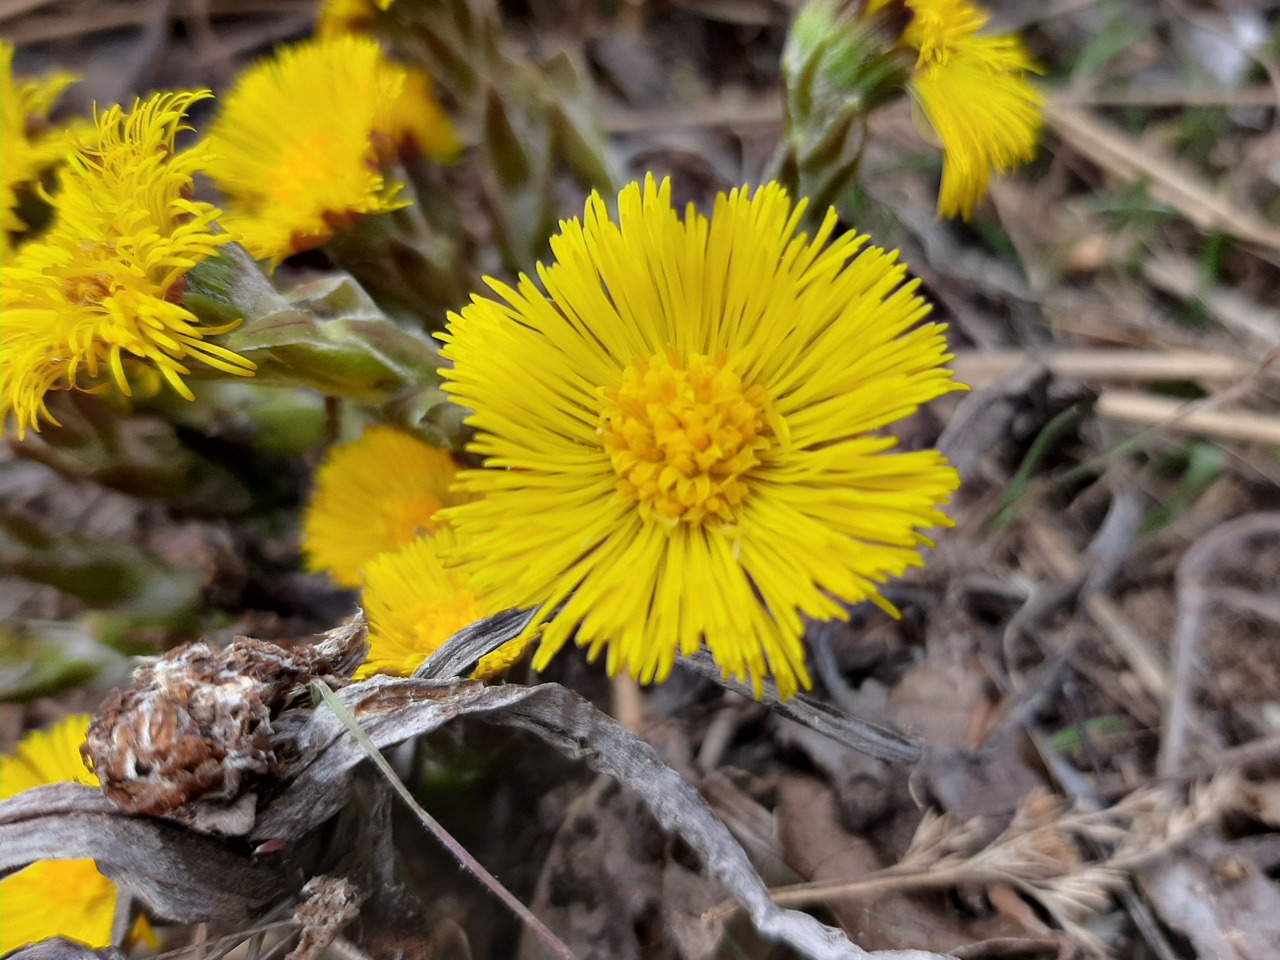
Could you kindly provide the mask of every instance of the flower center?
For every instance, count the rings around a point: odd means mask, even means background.
[[[94,305],[99,304],[106,300],[111,294],[111,279],[101,274],[78,273],[67,277],[63,285],[65,296],[70,303],[78,305]]]
[[[432,533],[441,526],[441,522],[434,519],[436,512],[442,508],[442,502],[430,493],[424,491],[411,496],[405,496],[388,501],[383,507],[383,520],[392,541],[398,545],[396,549],[409,545],[418,535]]]
[[[667,522],[707,523],[714,518],[730,524],[749,487],[743,476],[760,462],[758,454],[770,444],[765,412],[768,397],[762,386],[745,387],[739,375],[726,367],[726,359],[693,354],[684,360],[671,347],[646,361],[635,362],[624,371],[621,387],[605,393],[599,431],[619,479],[617,489],[639,503],[642,514]]]

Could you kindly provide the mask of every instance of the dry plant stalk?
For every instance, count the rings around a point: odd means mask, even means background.
[[[1201,405],[1151,395],[1137,391],[1112,389],[1102,391],[1096,409],[1099,416],[1162,429],[1221,440],[1238,440],[1280,447],[1280,417],[1239,409],[1210,410]]]

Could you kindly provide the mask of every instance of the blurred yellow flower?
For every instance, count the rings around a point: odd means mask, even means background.
[[[397,428],[371,426],[358,440],[333,448],[316,474],[313,493],[304,518],[304,546],[310,571],[329,572],[340,585],[355,589],[362,584],[361,574],[369,562],[382,553],[400,551],[422,534],[435,532],[442,522],[435,514],[443,507],[462,502],[450,489],[458,469],[449,451],[428,444]]]
[[[398,196],[404,186],[385,176],[377,140],[391,137],[391,113],[405,86],[405,69],[386,61],[378,44],[370,38],[346,35],[331,39],[302,42],[248,68],[222,102],[220,113],[209,129],[208,144],[213,158],[206,169],[227,197],[228,211],[222,222],[255,257],[277,264],[291,254],[322,245],[345,226],[364,216],[388,212],[409,204]]]
[[[369,621],[369,654],[355,677],[361,679],[377,673],[408,677],[437,649],[456,632],[494,612],[483,605],[472,590],[465,572],[445,569],[440,553],[455,544],[452,531],[442,527],[430,536],[420,536],[402,550],[380,554],[367,565],[365,577],[364,605]]]
[[[28,226],[18,215],[19,188],[38,183],[43,173],[62,159],[69,149],[65,130],[45,130],[45,123],[54,104],[64,90],[77,79],[71,74],[59,73],[37,80],[15,78],[12,71],[14,46],[0,39],[0,262],[7,263],[11,252],[10,235],[24,231]]]
[[[394,0],[321,0],[317,16],[316,33],[320,38],[329,39],[354,31],[366,28],[374,19],[377,11],[384,11],[390,8]]]
[[[390,118],[390,135],[397,149],[405,156],[421,155],[440,161],[453,160],[462,148],[463,143],[450,119],[434,96],[432,78],[423,68],[405,65],[405,89],[392,106]]]
[[[833,238],[838,216],[831,210],[814,238],[796,234],[802,211],[776,183],[719,197],[711,217],[673,210],[670,183],[650,179],[622,190],[616,223],[598,193],[588,199],[584,221],[566,221],[551,242],[555,263],[537,268],[544,290],[523,275],[516,289],[489,279],[500,300],[479,297],[450,320],[443,355],[453,362],[446,387],[478,432],[470,449],[484,457],[486,469],[461,472],[458,486],[478,499],[444,511],[459,541],[445,560],[464,565],[479,596],[492,609],[540,607],[525,636],[546,625],[533,666],[539,669],[570,639],[645,682],[665,680],[676,658],[705,644],[727,675],[750,678],[758,693],[770,672],[784,697],[809,684],[802,644],[803,618],[845,618],[842,602],[883,601],[876,585],[921,563],[922,529],[950,523],[938,508],[957,487],[957,475],[937,451],[890,452],[897,442],[879,431],[924,403],[954,389],[942,325],[920,323],[929,310],[896,258],[850,233]]]
[[[901,42],[919,54],[908,90],[939,137],[945,154],[938,208],[939,217],[970,217],[976,204],[985,194],[992,171],[1002,173],[1034,158],[1042,121],[1043,98],[1026,77],[1039,69],[1016,35],[981,35],[989,16],[966,0],[906,0],[913,15]],[[874,0],[869,7],[873,12],[891,0]]]
[[[0,954],[58,934],[85,943],[93,949],[109,946],[117,898],[117,887],[99,872],[93,860],[39,861],[0,881]],[[0,800],[8,799],[30,788],[69,780],[97,787],[98,780],[84,765],[78,748],[84,742],[90,718],[87,714],[67,717],[48,730],[31,733],[20,742],[14,755],[0,755]]]
[[[0,274],[0,418],[15,413],[20,436],[50,416],[44,399],[49,390],[74,389],[94,391],[108,387],[98,379],[101,367],[123,394],[132,395],[125,362],[149,363],[183,398],[195,398],[182,378],[191,372],[185,363],[190,357],[230,374],[251,375],[255,364],[204,338],[227,332],[237,324],[206,328],[181,302],[186,272],[218,251],[230,238],[212,227],[219,210],[190,198],[193,176],[206,160],[202,147],[176,152],[175,141],[190,105],[208,93],[165,93],[135,103],[130,114],[115,105],[97,116],[92,145],[82,142],[68,154],[54,205],[55,221],[41,238],[26,243]]]

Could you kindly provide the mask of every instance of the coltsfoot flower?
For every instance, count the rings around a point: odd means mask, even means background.
[[[368,429],[358,440],[333,448],[316,474],[313,494],[304,518],[304,546],[310,571],[329,572],[342,587],[359,588],[363,582],[361,575],[368,563],[381,554],[402,550],[423,534],[433,533],[444,523],[436,514],[441,508],[462,502],[465,498],[450,491],[458,469],[449,452],[422,441],[401,429],[375,426]]]
[[[935,133],[943,152],[943,175],[938,201],[939,217],[969,216],[986,191],[992,172],[1003,173],[1035,156],[1042,120],[1043,98],[1027,76],[1039,70],[1017,36],[985,34],[988,15],[968,0],[808,0],[798,13],[789,34],[782,62],[786,79],[787,141],[795,154],[788,159],[815,188],[838,197],[860,158],[868,113],[907,93]]]
[[[99,872],[93,860],[39,861],[0,881],[0,954],[46,938],[59,935],[83,942],[95,949],[109,946],[118,894],[116,886]],[[8,799],[32,787],[71,781],[97,787],[98,779],[85,766],[80,753],[90,721],[89,715],[68,716],[50,729],[29,734],[19,744],[14,754],[0,756],[0,800]]]
[[[181,303],[186,273],[232,239],[213,225],[220,212],[207,203],[190,199],[193,177],[206,161],[202,147],[177,152],[174,142],[191,104],[209,95],[205,93],[163,93],[135,103],[129,114],[116,105],[98,114],[91,143],[82,142],[68,154],[55,201],[53,224],[43,236],[26,244],[0,274],[0,418],[15,413],[20,437],[43,418],[55,422],[45,403],[48,391],[70,389],[97,391],[113,383],[124,395],[132,395],[126,364],[144,364],[155,369],[184,398],[195,399],[182,378],[190,373],[185,361],[192,358],[229,374],[252,375],[256,365],[206,338],[227,332],[239,323],[207,327]]]
[[[711,217],[673,210],[670,183],[650,179],[622,190],[616,222],[597,193],[588,200],[584,219],[564,222],[551,244],[555,262],[537,269],[543,287],[522,275],[516,289],[489,279],[499,299],[479,297],[448,321],[446,387],[478,432],[470,450],[485,457],[485,469],[461,472],[458,487],[478,499],[444,511],[459,541],[446,560],[464,565],[479,596],[492,609],[539,607],[525,636],[544,630],[533,665],[539,669],[570,639],[645,682],[665,680],[678,653],[692,654],[704,643],[727,675],[750,679],[758,694],[771,673],[784,697],[809,684],[801,641],[805,618],[844,618],[844,603],[881,599],[877,585],[921,563],[922,529],[950,523],[939,508],[957,487],[957,475],[937,451],[893,452],[896,440],[879,432],[929,400],[954,390],[942,325],[921,322],[929,311],[894,254],[866,245],[866,236],[834,235],[838,218],[831,210],[813,238],[796,234],[802,211],[776,183],[719,196]]]
[[[453,124],[434,95],[434,87],[430,74],[419,66],[404,65],[405,81],[402,93],[392,106],[389,124],[389,134],[395,146],[404,157],[424,156],[440,161],[448,161],[455,158],[463,146],[463,142]]]
[[[1003,173],[1035,157],[1042,120],[1043,98],[1026,76],[1039,70],[1016,34],[991,35],[982,33],[990,17],[967,0],[905,0],[912,17],[900,41],[918,54],[908,90],[940,139],[945,156],[938,205],[939,216],[969,218],[977,202],[986,194],[991,172]],[[872,0],[868,7],[873,11],[891,0]]]
[[[45,171],[62,160],[68,149],[66,131],[44,128],[49,114],[62,92],[77,79],[69,73],[57,73],[39,80],[15,78],[12,69],[14,46],[0,39],[0,261],[7,263],[11,252],[9,235],[23,232],[27,227],[18,214],[19,188],[38,183]]]
[[[392,137],[392,108],[404,92],[406,70],[386,60],[376,40],[346,34],[330,39],[302,42],[248,68],[222,101],[221,111],[209,129],[208,144],[214,158],[207,170],[229,200],[225,224],[255,257],[277,264],[289,255],[322,245],[344,227],[364,216],[388,212],[408,205],[399,195],[404,186],[385,175],[377,141]]]
[[[375,19],[377,11],[387,11],[395,0],[321,0],[317,13],[316,34],[322,38],[328,39],[365,28]]]
[[[369,563],[365,572],[364,606],[369,620],[369,652],[355,679],[362,679],[377,672],[408,677],[437,649],[456,632],[494,612],[481,603],[472,588],[465,571],[445,569],[440,553],[454,545],[454,536],[448,528],[440,528],[434,535],[418,537],[403,550],[381,554]]]

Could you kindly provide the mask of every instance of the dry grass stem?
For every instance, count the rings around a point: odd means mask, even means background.
[[[314,680],[313,687],[356,740],[392,788],[428,831],[444,846],[460,865],[474,876],[526,925],[552,954],[564,960],[577,960],[576,955],[535,915],[495,877],[429,813],[420,805],[352,715],[323,680]]]
[[[1046,106],[1046,119],[1072,147],[1110,172],[1128,181],[1148,179],[1152,197],[1175,208],[1190,221],[1203,230],[1218,230],[1280,252],[1280,230],[1252,211],[1243,209],[1221,196],[1210,186],[1178,162],[1156,150],[1151,144],[1136,140],[1115,126],[1066,102],[1050,100]]]
[[[1087,591],[1082,599],[1085,610],[1098,628],[1110,639],[1119,653],[1129,664],[1139,682],[1158,702],[1162,702],[1168,688],[1167,669],[1154,643],[1132,624],[1115,601],[1100,591]],[[1065,582],[1078,581],[1085,573],[1061,530],[1050,525],[1034,524],[1029,527],[1028,535],[1055,574]]]
[[[1265,86],[1254,86],[1242,88],[1204,89],[1170,86],[1148,89],[1135,88],[1114,91],[1064,92],[1056,94],[1057,102],[1075,107],[1092,107],[1096,106],[1199,107],[1223,106],[1234,107],[1274,107],[1277,101],[1275,88]]]
[[[1203,401],[1188,403],[1129,390],[1104,390],[1099,397],[1096,409],[1099,416],[1151,427],[1218,440],[1235,440],[1280,446],[1280,417],[1238,409],[1224,410],[1203,409]]]
[[[1280,342],[1280,309],[1271,308],[1230,288],[1206,284],[1202,269],[1193,258],[1162,250],[1145,260],[1142,267],[1144,277],[1156,288],[1184,300],[1201,302],[1209,315],[1244,342],[1255,344],[1262,350],[1270,349]]]
[[[1011,350],[993,351],[958,351],[951,365],[961,381],[975,387],[993,384],[1030,365],[1043,365],[1054,377],[1091,382],[1132,381],[1140,382],[1184,380],[1206,383],[1234,383],[1257,372],[1257,362],[1221,354],[1151,350],[1089,349],[1051,349],[1038,353]]]

